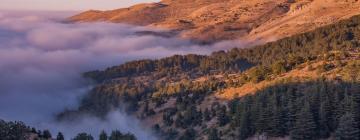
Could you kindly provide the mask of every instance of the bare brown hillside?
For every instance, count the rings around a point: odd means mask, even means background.
[[[158,3],[141,4],[130,7],[108,11],[97,11],[93,10],[78,14],[70,18],[70,21],[77,22],[89,22],[102,21],[118,23],[124,23],[145,26],[152,26],[181,31],[179,35],[180,37],[193,39],[198,41],[213,42],[221,40],[238,39],[254,41],[258,40],[265,41],[271,41],[277,39],[308,31],[318,27],[336,22],[342,19],[348,18],[354,15],[360,14],[360,1],[356,0],[250,0],[164,0]]]

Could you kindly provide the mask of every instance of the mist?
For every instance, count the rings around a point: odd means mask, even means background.
[[[208,54],[216,50],[226,49],[238,46],[242,46],[242,43],[237,41],[228,41],[210,45],[197,45],[188,40],[181,39],[174,37],[165,37],[150,35],[141,35],[137,33],[141,31],[164,32],[168,30],[133,26],[121,24],[101,23],[82,23],[70,24],[61,22],[68,14],[52,14],[22,13],[0,12],[0,118],[9,121],[22,121],[31,126],[41,129],[50,129],[53,135],[60,131],[64,133],[67,139],[73,138],[75,134],[82,132],[90,133],[96,137],[101,130],[117,130],[134,133],[138,139],[156,139],[147,129],[143,127],[137,119],[118,111],[110,112],[104,121],[90,116],[84,118],[76,124],[57,123],[54,119],[55,115],[65,109],[72,109],[77,107],[80,99],[92,88],[92,84],[81,77],[81,73],[92,70],[101,69],[111,66],[121,64],[128,61],[140,59],[154,59],[179,54]]]

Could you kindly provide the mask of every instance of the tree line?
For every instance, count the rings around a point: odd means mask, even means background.
[[[37,140],[47,140],[51,139],[60,140],[65,140],[63,133],[59,132],[58,132],[56,136],[52,136],[52,135],[49,130],[44,130],[42,131],[32,127],[30,127],[19,121],[11,121],[7,122],[3,120],[0,119],[0,139],[3,140],[30,140],[28,139]],[[129,133],[122,133],[122,132],[118,130],[114,130],[108,135],[105,131],[101,131],[98,140],[136,140],[136,138],[133,134]],[[95,140],[95,138],[90,134],[84,133],[80,133],[70,140]]]

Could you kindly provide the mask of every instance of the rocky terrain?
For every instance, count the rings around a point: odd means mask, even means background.
[[[360,14],[360,1],[356,0],[250,0],[164,0],[157,3],[141,4],[130,7],[108,11],[102,11],[92,10],[84,12],[69,18],[71,22],[97,22],[101,21],[105,22],[124,23],[143,26],[149,26],[170,29],[174,31],[178,31],[180,37],[192,39],[204,43],[210,43],[222,40],[227,40],[238,39],[249,42],[260,41],[267,42],[312,30],[318,27],[333,23],[343,19],[346,19],[354,15]]]

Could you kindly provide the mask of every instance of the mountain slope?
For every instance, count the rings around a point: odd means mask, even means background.
[[[294,139],[321,139],[337,137],[330,135],[338,130],[347,129],[343,118],[346,113],[360,114],[360,15],[354,17],[301,34],[289,37],[273,42],[249,48],[236,48],[226,51],[219,51],[207,56],[197,55],[180,55],[154,60],[139,60],[108,68],[106,70],[87,72],[85,76],[99,82],[92,91],[83,98],[80,107],[75,110],[68,110],[58,115],[58,119],[62,120],[73,119],[84,114],[91,114],[102,117],[112,110],[120,108],[142,120],[146,126],[151,127],[160,138],[172,140],[196,139],[244,139],[258,135],[265,137],[286,137],[290,136]],[[360,118],[356,123],[360,126]],[[353,138],[358,136],[348,136]]]
[[[360,1],[356,0],[261,0],[170,0],[164,0],[158,3],[141,4],[126,8],[108,11],[97,11],[91,10],[74,16],[68,19],[74,22],[89,22],[102,21],[118,23],[125,23],[144,26],[152,26],[171,29],[180,32],[179,36],[196,40],[202,42],[213,42],[221,40],[240,39],[246,41],[262,41],[266,42],[300,33],[306,32],[321,26],[337,22],[337,21],[348,18],[354,15],[360,14]]]

